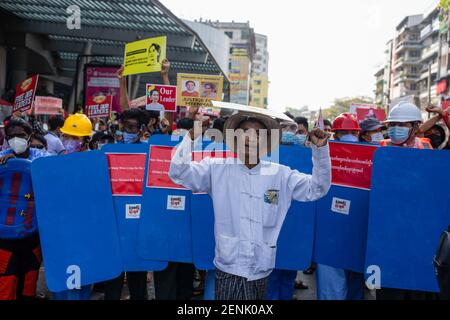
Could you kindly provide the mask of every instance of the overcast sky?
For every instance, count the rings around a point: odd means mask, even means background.
[[[394,36],[396,27],[406,15],[423,13],[439,1],[429,0],[323,0],[319,1],[285,0],[271,1],[265,0],[161,0],[173,13],[182,18],[192,20],[200,18],[214,20],[244,22],[249,21],[255,32],[268,35],[270,57],[269,66],[269,102],[270,108],[282,110],[287,106],[297,108],[307,105],[312,109],[325,108],[336,98],[349,96],[366,95],[373,97],[375,82],[374,74],[378,66],[382,66],[386,42]]]

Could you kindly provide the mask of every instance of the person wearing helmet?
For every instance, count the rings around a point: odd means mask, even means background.
[[[361,129],[355,116],[351,114],[347,113],[343,113],[335,119],[333,123],[332,130],[334,133],[334,138],[336,141],[349,142],[359,142],[359,134]]]
[[[404,147],[424,149],[433,149],[429,139],[416,137],[420,132],[420,126],[422,122],[422,116],[419,108],[411,103],[403,102],[393,107],[386,121],[388,128],[388,134],[390,139],[380,141],[381,146],[389,146]]]
[[[361,129],[360,136],[360,142],[374,144],[379,145],[379,144],[384,138],[384,136],[382,130],[385,129],[385,128],[378,119],[374,118],[367,118],[367,119],[361,122],[360,125]]]
[[[386,122],[388,125],[388,134],[390,138],[381,142],[381,146],[391,146],[424,149],[433,149],[429,139],[416,137],[421,133],[422,116],[419,108],[411,103],[403,102],[393,107]],[[376,291],[376,300],[419,300],[434,299],[434,294],[412,290],[407,290],[392,288],[382,288]]]
[[[364,300],[364,274],[333,267],[321,264],[318,263],[316,272],[317,290],[317,300]],[[361,129],[355,116],[348,113],[343,113],[334,120],[332,127],[334,134],[334,140],[342,142],[359,142],[359,137]]]
[[[65,148],[65,154],[70,154],[78,152],[83,152],[89,150],[89,143],[91,138],[94,133],[92,123],[86,115],[78,113],[68,117],[65,122],[63,127],[59,130],[63,133],[63,144]],[[87,285],[77,289],[64,291],[52,294],[54,300],[90,300],[91,294],[91,285]]]
[[[60,130],[62,134],[63,145],[65,149],[65,153],[68,154],[85,151],[88,150],[89,142],[93,134],[93,127],[91,122],[87,116],[83,114],[75,114],[68,117],[65,122],[63,127]]]

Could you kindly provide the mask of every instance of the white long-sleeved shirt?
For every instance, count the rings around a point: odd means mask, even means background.
[[[187,134],[176,151],[172,160],[169,175],[173,182],[181,185],[195,192],[202,192],[207,193],[212,197],[215,216],[215,237],[216,243],[214,264],[221,271],[245,278],[249,281],[258,280],[269,276],[275,265],[277,242],[282,226],[293,199],[302,202],[316,201],[328,193],[331,183],[331,163],[328,146],[320,148],[313,147],[313,175],[306,175],[282,165],[263,161],[253,169],[248,169],[241,161],[234,159],[215,159],[207,158],[199,163],[191,161],[193,142]]]

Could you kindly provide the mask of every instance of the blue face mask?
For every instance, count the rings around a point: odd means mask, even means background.
[[[296,135],[296,136],[298,140],[298,144],[304,146],[307,140],[308,136],[306,135],[301,135],[300,134]]]
[[[300,145],[300,141],[301,142],[298,136],[291,132],[283,132],[282,135],[281,144],[286,145]]]
[[[123,142],[126,144],[132,144],[138,141],[139,139],[139,137],[138,133],[133,133],[123,132]]]
[[[356,136],[349,134],[347,135],[345,135],[340,138],[339,141],[344,142],[358,142],[359,140],[360,139]]]
[[[402,127],[396,126],[394,127],[390,127],[388,130],[388,134],[393,144],[401,144],[405,143],[408,139],[410,135],[410,131],[411,129],[407,127]]]

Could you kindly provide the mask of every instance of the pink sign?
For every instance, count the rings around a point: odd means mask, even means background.
[[[63,100],[58,98],[41,96],[36,96],[35,99],[35,114],[38,115],[56,115],[61,114],[61,110],[63,106]]]
[[[85,100],[87,104],[90,101],[95,101],[97,97],[101,97],[112,96],[112,111],[121,112],[120,101],[120,86],[119,81],[117,77],[117,73],[118,67],[96,66],[87,66],[85,70]]]

